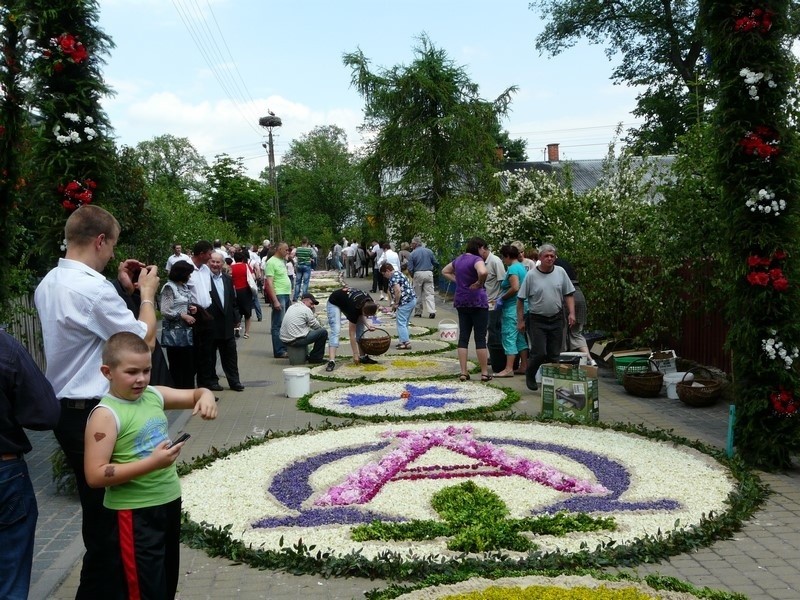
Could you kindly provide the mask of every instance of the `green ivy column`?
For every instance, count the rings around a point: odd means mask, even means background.
[[[798,240],[798,212],[800,205],[797,135],[790,123],[796,118],[795,63],[789,51],[788,2],[734,2],[703,0],[700,13],[707,32],[710,68],[720,86],[713,118],[717,134],[715,139],[716,175],[722,191],[719,209],[726,219],[729,250],[725,268],[731,287],[727,309],[731,327],[727,343],[731,351],[737,414],[735,441],[737,452],[749,463],[768,469],[787,468],[800,447],[799,322],[800,296]]]

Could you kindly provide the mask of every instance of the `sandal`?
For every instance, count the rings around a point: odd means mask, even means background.
[[[396,349],[403,350],[410,350],[411,346],[410,342],[406,342],[404,343],[400,343],[395,346]]]
[[[481,374],[481,382],[488,382],[492,380],[494,376],[486,374]]]
[[[470,380],[470,375],[467,373],[461,373],[459,376],[459,380],[460,382],[464,382]]]
[[[249,334],[245,333],[242,337],[245,339],[249,339]]]

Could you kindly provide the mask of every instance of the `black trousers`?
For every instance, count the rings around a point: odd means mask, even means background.
[[[169,364],[169,372],[172,378],[174,387],[181,389],[193,389],[195,376],[195,351],[193,347],[189,346],[185,347],[167,347],[166,351]]]
[[[219,352],[221,365],[227,379],[229,386],[236,386],[241,385],[238,367],[238,355],[235,338],[231,337],[224,339],[216,339],[212,341],[214,352]],[[219,381],[215,371],[214,376],[214,383],[218,383]],[[214,354],[214,363],[217,354]]]
[[[67,462],[75,473],[77,488],[82,509],[82,536],[86,550],[83,560],[76,600],[95,600],[99,598],[111,598],[118,592],[121,581],[114,575],[118,572],[116,555],[108,533],[115,527],[115,512],[103,507],[104,488],[90,488],[86,482],[84,470],[84,440],[85,426],[91,409],[98,404],[99,399],[78,400],[74,399],[62,399],[59,423],[54,431],[56,438],[65,454]]]
[[[218,379],[215,366],[216,360],[216,350],[215,341],[210,327],[204,324],[196,324],[194,330],[194,364],[196,371],[197,387],[208,387],[218,383]]]

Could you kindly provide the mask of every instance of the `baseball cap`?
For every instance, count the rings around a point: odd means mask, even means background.
[[[314,296],[310,293],[305,293],[307,294],[303,294],[301,299],[310,299],[314,305],[318,305],[319,303]]]

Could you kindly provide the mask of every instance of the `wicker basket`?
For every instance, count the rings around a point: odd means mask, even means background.
[[[661,391],[663,383],[663,374],[659,371],[657,366],[652,360],[642,358],[628,364],[625,368],[623,379],[623,385],[626,391],[631,394],[640,397],[649,398],[658,396]],[[642,371],[638,369],[641,365],[636,363],[643,363],[648,366],[648,371]]]
[[[721,391],[721,383],[713,378],[711,372],[702,367],[691,369],[688,372],[704,371],[708,374],[708,378],[699,378],[695,376],[693,381],[685,381],[686,375],[681,381],[676,384],[676,389],[679,399],[686,404],[693,407],[704,407],[712,405],[716,402],[720,395]]]
[[[387,352],[391,344],[391,337],[388,332],[383,329],[378,328],[364,332],[359,341],[360,346],[364,353],[370,355],[380,355]]]
[[[637,357],[620,357],[614,359],[614,368],[616,379],[619,384],[624,384],[623,379],[626,372],[631,373],[645,373],[650,372],[651,369],[646,357],[639,356]],[[633,363],[638,363],[629,369],[628,367]]]

